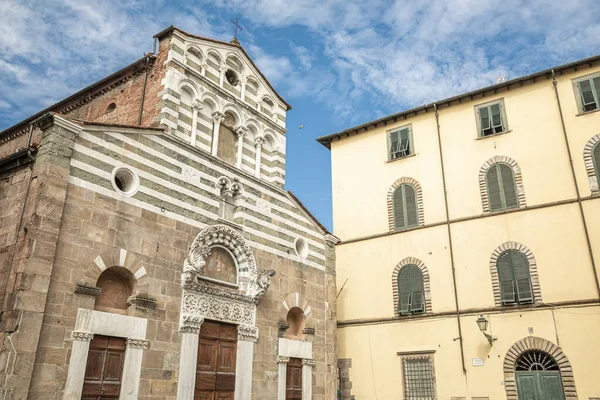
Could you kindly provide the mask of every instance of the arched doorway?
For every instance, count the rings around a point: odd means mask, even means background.
[[[558,365],[551,355],[541,350],[530,350],[521,354],[517,360],[515,367],[515,371],[519,400],[565,400],[564,392],[560,370]]]

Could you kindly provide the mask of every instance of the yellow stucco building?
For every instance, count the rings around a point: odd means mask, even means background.
[[[600,163],[600,55],[389,116],[317,139],[331,150],[333,185],[333,233],[342,240],[336,247],[338,298],[338,346],[342,398],[365,400],[417,399],[480,400],[485,399],[562,400],[600,398],[600,288],[598,279],[600,259],[600,200],[598,182]]]

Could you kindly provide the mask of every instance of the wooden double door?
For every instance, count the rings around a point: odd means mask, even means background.
[[[302,364],[301,359],[297,358],[291,358],[287,364],[286,373],[286,400],[302,400]]]
[[[195,400],[234,400],[237,342],[237,328],[233,325],[205,321],[201,326],[198,351],[195,391]]]
[[[560,371],[517,371],[516,374],[519,400],[564,400],[565,398]]]
[[[91,400],[118,399],[120,395],[126,343],[124,338],[120,338],[95,335],[90,344],[84,379],[84,384],[82,394],[82,400]]]

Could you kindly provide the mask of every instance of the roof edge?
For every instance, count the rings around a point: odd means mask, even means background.
[[[558,66],[496,84],[471,91],[417,107],[396,113],[377,119],[331,134],[318,137],[316,140],[324,146],[329,149],[333,139],[346,135],[348,136],[352,133],[357,133],[363,130],[367,131],[371,128],[373,128],[380,124],[406,117],[411,114],[416,114],[422,111],[427,111],[445,103],[449,107],[451,102],[460,101],[466,98],[471,98],[485,93],[491,91],[497,91],[511,86],[517,84],[522,84],[527,81],[533,80],[544,77],[549,78],[555,71],[561,73],[566,70],[576,68],[586,64],[592,65],[592,64],[600,61],[600,54],[591,57]]]
[[[295,195],[289,190],[287,190],[287,193],[292,200],[293,201],[300,207],[322,232],[323,234],[328,235],[334,236],[308,209],[299,199],[296,195]]]

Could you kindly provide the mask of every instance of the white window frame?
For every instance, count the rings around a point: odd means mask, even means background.
[[[411,156],[415,154],[414,147],[413,136],[412,123],[407,125],[401,126],[387,131],[387,145],[386,149],[387,157],[388,162],[406,158]],[[396,158],[392,158],[391,146],[392,142],[391,138],[392,134],[393,134],[401,131],[408,128],[408,144],[407,149],[408,153],[406,155],[397,157]]]
[[[474,106],[475,117],[476,121],[477,133],[477,138],[485,138],[509,132],[509,129],[505,104],[504,99],[500,98],[480,104]],[[482,131],[480,113],[480,109],[485,108],[489,109],[496,104],[500,104],[500,113],[502,130],[499,132],[495,132],[487,135],[483,135]],[[490,114],[490,128],[491,126],[491,112]]]
[[[593,73],[582,76],[572,79],[572,84],[578,111],[578,114],[584,114],[599,111],[600,109],[600,93],[597,93],[592,81],[591,84],[591,88],[594,95],[595,100],[596,104],[596,108],[592,110],[587,111],[585,110],[579,84],[583,81],[591,81],[595,78],[600,77],[600,72]]]

